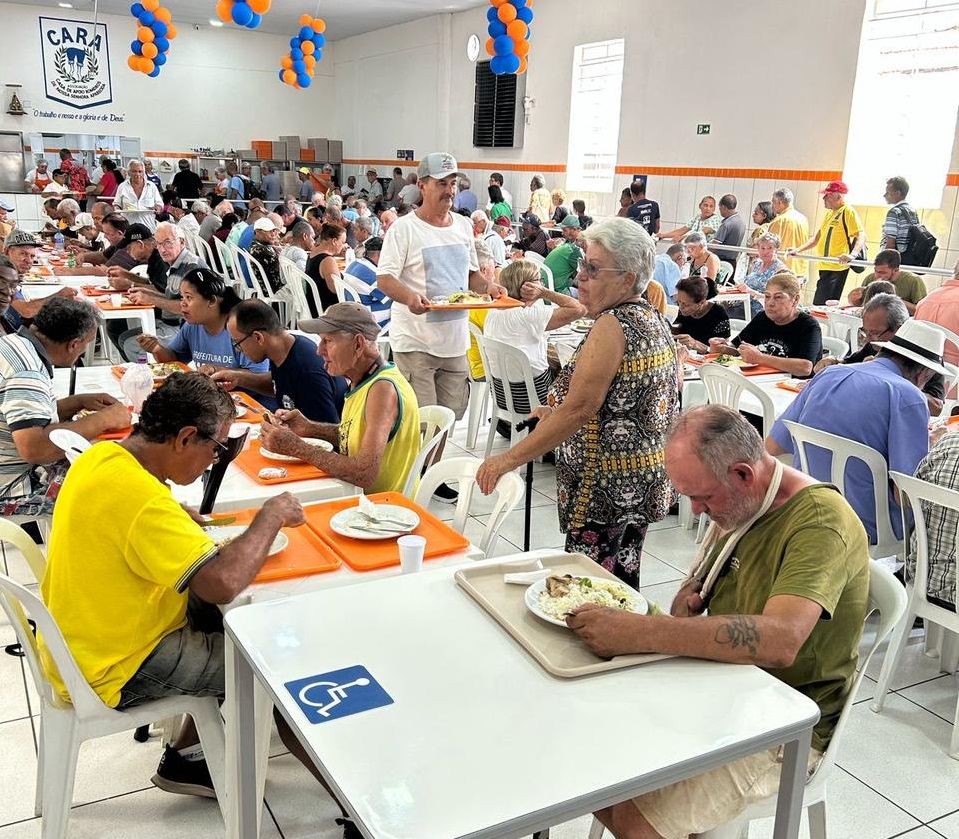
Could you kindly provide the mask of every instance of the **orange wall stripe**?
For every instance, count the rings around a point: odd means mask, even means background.
[[[946,186],[959,186],[959,173],[951,173],[947,175]]]

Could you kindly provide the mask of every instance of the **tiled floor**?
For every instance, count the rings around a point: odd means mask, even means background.
[[[882,659],[871,664],[851,718],[830,788],[828,826],[831,839],[885,839],[902,836],[912,839],[959,839],[959,763],[946,755],[959,686],[955,676],[939,674],[938,661],[922,655],[921,633],[915,632],[881,716],[868,707]],[[81,750],[70,830],[72,839],[160,839],[223,835],[223,824],[214,801],[164,794],[149,784],[161,751],[156,740],[138,745],[128,733],[88,743]],[[40,834],[39,820],[32,818],[36,757],[37,701],[21,660],[0,654],[0,839],[36,839]],[[338,810],[298,762],[275,741],[267,781],[263,836],[290,839],[339,839],[341,832],[332,822]],[[673,517],[651,528],[646,542],[641,586],[646,596],[667,605],[694,553],[694,532],[681,530]],[[535,464],[531,548],[562,547],[564,538],[558,529],[552,466]],[[519,510],[508,515],[494,553],[501,555],[522,550],[523,512]],[[587,816],[552,829],[553,839],[585,839],[591,822]],[[3,559],[4,572],[25,583],[33,582],[28,568],[21,557],[8,550]],[[465,456],[465,429],[459,429],[445,456]],[[476,538],[486,520],[480,505],[466,532]],[[0,615],[0,648],[13,641],[12,629]],[[771,837],[771,822],[752,825],[750,837]],[[448,518],[453,513],[450,507],[434,503],[433,511]],[[654,720],[639,723],[634,737],[641,744],[643,725],[656,725]]]

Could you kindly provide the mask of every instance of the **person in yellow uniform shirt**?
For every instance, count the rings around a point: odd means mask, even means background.
[[[774,191],[770,202],[775,216],[768,222],[767,231],[780,237],[780,252],[785,252],[804,244],[809,237],[809,223],[807,217],[794,207],[794,194],[790,189],[783,187]],[[784,258],[783,260],[789,270],[798,276],[805,275],[807,268],[807,260]]]
[[[831,181],[821,192],[827,213],[821,228],[801,246],[787,250],[789,257],[816,246],[817,255],[838,258],[840,262],[819,262],[819,277],[813,301],[813,305],[823,305],[829,300],[841,300],[849,269],[847,263],[853,259],[861,258],[865,244],[865,233],[862,222],[854,208],[846,203],[845,196],[848,192],[848,186],[843,181]]]
[[[384,363],[375,342],[380,330],[370,311],[358,303],[347,302],[331,305],[321,318],[299,321],[299,329],[322,336],[318,350],[330,375],[347,377],[352,387],[346,394],[340,424],[308,421],[299,411],[281,410],[263,419],[260,442],[270,451],[293,456],[312,464],[328,474],[349,482],[369,493],[402,490],[420,449],[419,407],[412,387],[393,364]],[[336,447],[336,451],[328,452],[304,442],[302,438],[325,439]]]

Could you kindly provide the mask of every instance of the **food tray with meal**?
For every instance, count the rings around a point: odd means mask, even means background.
[[[648,605],[641,595],[628,587],[585,555],[558,553],[532,560],[484,565],[463,568],[454,575],[457,584],[502,626],[548,672],[561,678],[571,678],[648,663],[669,657],[657,654],[626,655],[605,659],[593,654],[560,617],[568,610],[588,602],[644,613]],[[539,563],[550,570],[550,576],[527,586],[504,582],[504,575],[533,569]]]
[[[715,353],[711,353],[704,356],[695,357],[690,355],[687,362],[696,366],[700,366],[706,363],[715,363],[728,368],[736,369],[745,376],[780,374],[783,372],[769,365],[750,364],[737,356]]]
[[[191,372],[189,366],[181,362],[153,362],[148,364],[154,379],[155,385],[159,384],[172,374],[178,372]],[[111,372],[115,378],[122,380],[123,375],[132,364],[111,366]]]
[[[451,310],[472,309],[504,309],[520,307],[524,305],[522,302],[504,295],[494,300],[487,294],[482,295],[469,291],[460,291],[446,296],[434,297],[430,299],[430,307],[434,309],[447,309]]]

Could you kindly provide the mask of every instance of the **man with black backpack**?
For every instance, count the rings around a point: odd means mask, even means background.
[[[931,265],[938,250],[936,238],[920,221],[917,212],[905,201],[909,191],[909,184],[904,177],[896,176],[887,180],[884,196],[887,203],[892,205],[888,211],[882,229],[883,249],[896,250],[900,253],[902,264],[913,266],[927,267]]]
[[[231,160],[227,164],[227,174],[229,179],[228,198],[235,207],[246,209],[248,200],[252,197],[248,193],[248,189],[249,179],[245,179],[240,175],[236,162]]]

